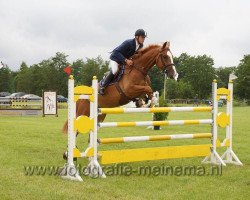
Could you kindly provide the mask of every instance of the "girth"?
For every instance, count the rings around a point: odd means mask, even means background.
[[[120,104],[124,104],[125,103],[128,101],[128,102],[132,100],[131,98],[130,98],[124,93],[119,84],[119,82],[115,82],[115,84],[114,84],[117,90],[121,97],[120,101],[119,102]]]
[[[134,101],[136,100],[136,96],[135,98],[130,98],[126,95],[122,89],[119,84],[119,82],[115,82],[114,84],[117,90],[121,97],[120,101],[118,102],[121,104],[123,104],[130,101]],[[144,79],[146,78],[147,74],[148,73],[146,73],[140,68],[135,67],[137,66],[133,66],[130,71],[129,73],[134,69],[140,72],[144,77]]]

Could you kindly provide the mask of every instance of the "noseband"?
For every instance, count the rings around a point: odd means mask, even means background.
[[[167,69],[170,67],[174,66],[174,63],[168,64],[167,65],[164,61],[163,54],[161,54],[159,55],[162,63],[163,67],[162,71],[165,73],[167,73]],[[168,51],[172,54],[170,50],[171,49],[167,49],[167,51]]]

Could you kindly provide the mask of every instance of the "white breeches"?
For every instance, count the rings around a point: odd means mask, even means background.
[[[118,71],[119,67],[118,69],[118,63],[112,60],[110,60],[109,67],[112,71],[113,74],[115,75]]]

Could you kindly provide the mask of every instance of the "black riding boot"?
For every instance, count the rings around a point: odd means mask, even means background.
[[[112,72],[111,70],[109,73],[104,79],[102,87],[100,89],[99,93],[100,95],[104,95],[105,91],[105,89],[112,80],[114,77],[115,76]]]

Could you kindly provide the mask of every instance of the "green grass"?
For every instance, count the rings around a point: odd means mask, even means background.
[[[235,107],[233,118],[233,148],[236,153],[244,165],[243,167],[230,165],[223,167],[223,171],[221,176],[183,176],[171,175],[152,176],[141,176],[137,174],[133,174],[129,176],[123,175],[109,176],[105,179],[93,179],[89,177],[84,177],[84,182],[76,182],[63,180],[57,176],[37,176],[39,175],[27,176],[24,173],[24,166],[64,166],[64,161],[61,154],[65,151],[67,144],[67,136],[61,133],[62,126],[67,117],[67,110],[59,110],[59,118],[50,116],[43,118],[39,116],[31,117],[0,116],[0,199],[110,199],[209,199],[246,199],[250,194],[250,125],[249,121],[250,115],[250,107]],[[142,135],[193,133],[210,132],[210,126],[206,125],[191,125],[187,126],[172,126],[164,127],[159,131],[148,130],[144,127],[124,128],[104,128],[100,130],[100,137],[116,137]],[[153,142],[143,142],[109,145],[103,145],[99,149],[115,149],[145,147],[177,145],[209,143],[207,139],[201,140],[185,140]],[[140,166],[200,166],[202,158],[194,158],[139,162],[126,164],[134,169]],[[151,114],[142,114],[109,115],[105,121],[136,121],[151,120]],[[169,114],[168,120],[181,119],[203,119],[210,118],[210,115],[206,113],[176,113]],[[82,135],[78,138],[77,145],[81,151],[87,146],[87,135]],[[222,140],[224,136],[224,130],[220,129],[219,136]],[[78,164],[85,165],[88,161],[80,160]],[[205,165],[206,170],[210,170],[210,165]],[[221,153],[223,149],[218,150]]]

